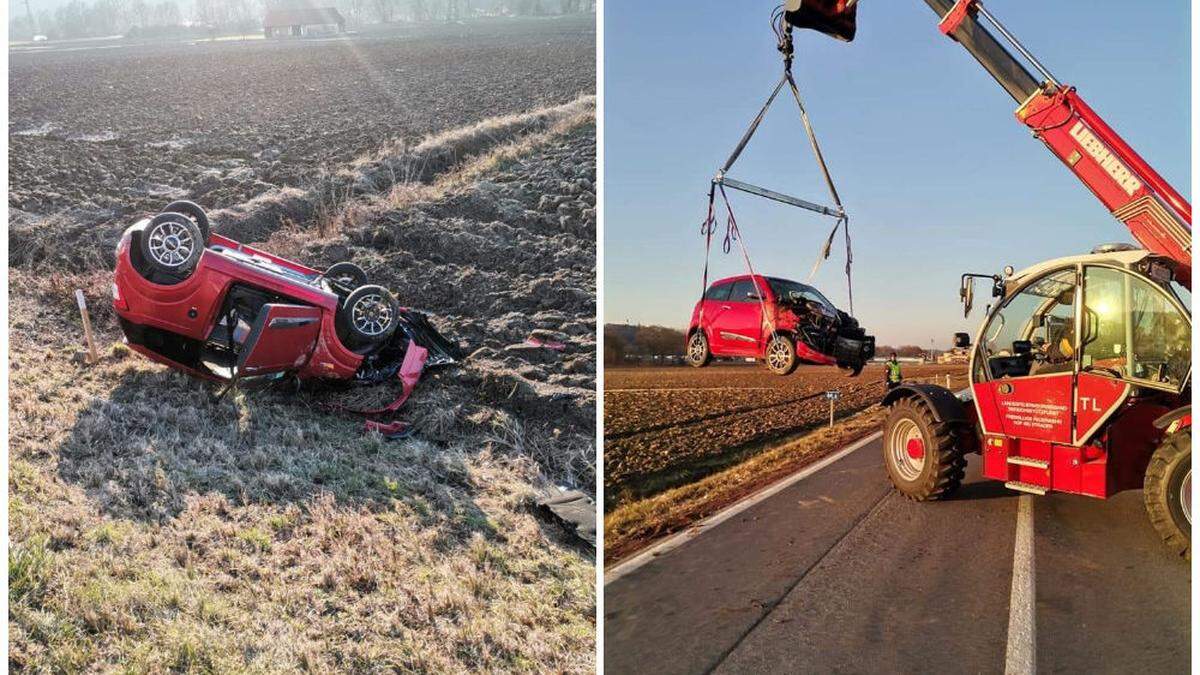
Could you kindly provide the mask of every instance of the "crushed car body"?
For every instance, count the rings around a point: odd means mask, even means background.
[[[718,280],[710,285],[693,311],[686,338],[686,361],[695,368],[705,366],[715,357],[748,357],[763,361],[772,372],[782,375],[791,374],[800,363],[838,366],[857,375],[874,356],[875,342],[853,317],[838,309],[816,289],[805,284],[777,277],[742,275]]]
[[[112,300],[129,348],[153,360],[203,378],[221,380],[288,374],[304,379],[379,381],[396,376],[412,343],[428,353],[423,366],[451,363],[463,357],[458,346],[438,333],[423,313],[401,307],[391,291],[369,283],[365,271],[346,261],[320,271],[210,232],[207,215],[192,202],[174,202],[158,215],[140,220],[125,230],[117,246]]]

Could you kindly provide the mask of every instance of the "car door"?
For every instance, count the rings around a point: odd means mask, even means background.
[[[236,373],[238,377],[262,375],[299,369],[305,364],[315,348],[321,324],[321,309],[313,306],[285,304],[263,304],[239,353]]]
[[[732,282],[716,283],[707,291],[701,302],[700,313],[700,323],[709,340],[710,348],[715,355],[722,355],[725,346],[720,337],[718,327],[721,321],[721,316],[731,308],[729,298]]]
[[[729,354],[745,356],[760,356],[762,332],[762,310],[763,300],[759,300],[759,292],[750,278],[737,280],[732,287],[729,302],[730,308],[723,313],[719,331]]]
[[[1073,397],[1078,343],[1075,336],[1076,312],[1079,297],[1077,268],[1073,266],[1043,274],[1007,299],[989,318],[980,340],[978,358],[983,359],[981,374],[984,379],[975,383],[973,389],[985,431],[1015,438],[1068,444],[1072,442]]]

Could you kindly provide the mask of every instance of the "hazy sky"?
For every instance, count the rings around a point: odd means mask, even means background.
[[[960,272],[990,272],[1090,250],[1096,243],[1131,240],[1126,229],[1013,117],[1014,102],[959,45],[937,33],[935,14],[920,0],[861,0],[856,41],[846,44],[809,31],[798,32],[795,73],[851,221],[855,260],[855,314],[882,344],[948,344],[954,330],[976,330],[984,302],[964,321],[957,299]],[[605,7],[605,321],[685,326],[700,289],[704,243],[697,230],[705,212],[707,184],[779,77],[782,68],[768,24],[771,2],[606,0]],[[1061,81],[1077,86],[1082,96],[1182,193],[1190,198],[1190,14],[1187,0],[1136,3],[1101,0],[996,0],[988,6]],[[735,213],[758,272],[804,280],[832,223],[820,216],[731,191]],[[829,202],[791,99],[780,97],[730,176],[823,203]],[[841,237],[814,282],[844,310],[846,295]],[[714,248],[713,277],[744,272],[740,258]]]

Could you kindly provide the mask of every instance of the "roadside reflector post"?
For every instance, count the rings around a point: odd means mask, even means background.
[[[834,389],[836,390],[829,390],[824,393],[829,403],[829,427],[832,428],[834,424],[835,403],[840,397],[840,390]]]
[[[88,357],[87,363],[90,365],[96,363],[99,359],[94,342],[89,313],[87,309],[86,300],[82,289],[76,289],[75,295],[81,315],[83,325]]]

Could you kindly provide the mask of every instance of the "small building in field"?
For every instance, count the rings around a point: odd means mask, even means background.
[[[345,32],[345,20],[335,7],[298,7],[296,8],[277,8],[268,10],[263,23],[265,38],[288,36],[298,37],[320,33]]]

